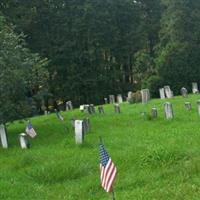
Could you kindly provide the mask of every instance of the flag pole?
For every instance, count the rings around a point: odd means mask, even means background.
[[[116,200],[115,197],[114,189],[112,189],[112,200]]]

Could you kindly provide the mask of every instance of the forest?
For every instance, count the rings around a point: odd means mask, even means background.
[[[75,106],[85,103],[102,104],[105,96],[120,94],[127,95],[128,91],[137,91],[143,88],[149,88],[153,97],[158,96],[158,89],[164,85],[170,85],[175,95],[179,95],[181,86],[190,90],[192,82],[199,82],[200,76],[200,0],[98,0],[0,0],[0,7],[0,124],[17,119],[38,114],[41,106],[55,106],[56,102],[71,100]]]

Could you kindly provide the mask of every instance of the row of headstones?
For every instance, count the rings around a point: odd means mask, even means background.
[[[81,105],[80,107],[80,111],[83,112],[90,114],[92,114],[96,113],[96,110],[93,104],[89,104],[91,105]],[[120,105],[118,104],[114,104],[114,112],[117,113],[121,113]],[[101,104],[99,107],[98,105],[98,110],[99,114],[103,114],[105,113],[104,108]]]
[[[4,125],[0,125],[0,136],[2,147],[3,148],[8,148],[8,143],[6,129]],[[24,149],[29,148],[30,146],[28,139],[28,138],[27,134],[23,133],[22,133],[20,134],[19,135],[19,140],[21,148]]]
[[[104,100],[105,104],[109,104],[107,103],[113,104],[118,103],[118,104],[123,103],[123,98],[121,94],[118,94],[115,99],[115,95],[109,95],[109,102],[108,102],[108,98],[104,98]]]
[[[165,115],[166,119],[172,119],[174,116],[172,104],[170,102],[166,102],[164,105],[164,107]],[[152,118],[157,118],[158,115],[157,108],[153,107],[155,108],[152,108],[151,113]],[[192,108],[192,106],[190,102],[185,102],[185,106],[186,110],[190,111]],[[200,100],[198,100],[197,102],[197,106],[199,117],[200,115]]]
[[[65,106],[62,104],[58,105],[59,112],[60,111],[68,111],[73,110],[73,105],[71,101],[67,101],[65,104]],[[50,111],[44,110],[44,114],[46,115],[50,114]]]

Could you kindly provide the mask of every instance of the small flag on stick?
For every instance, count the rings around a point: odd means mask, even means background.
[[[99,148],[100,152],[100,174],[101,184],[105,191],[108,192],[112,192],[112,188],[117,172],[116,166],[114,164],[106,151],[104,146],[101,141]]]
[[[64,121],[64,117],[56,110],[54,111],[56,111],[56,115],[59,120]]]
[[[31,123],[29,121],[28,124],[25,131],[26,131],[26,132],[29,136],[33,138],[36,137],[37,134],[36,133]]]

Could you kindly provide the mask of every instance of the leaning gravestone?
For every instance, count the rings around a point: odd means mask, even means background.
[[[118,94],[117,97],[117,102],[120,103],[118,104],[123,103],[123,99],[121,94]]]
[[[192,109],[191,103],[189,102],[185,102],[185,107],[187,111],[188,109],[188,111]]]
[[[28,141],[28,137],[27,134],[23,133],[22,133],[20,134],[19,135],[19,139],[21,148],[24,149],[30,148],[30,145]]]
[[[3,148],[8,148],[8,143],[7,138],[6,129],[4,125],[0,125],[0,133],[1,143]]]
[[[119,104],[115,104],[114,107],[115,113],[121,113],[120,107]]]
[[[200,100],[197,101],[198,113],[200,117]]]
[[[164,88],[165,94],[167,98],[172,98],[173,97],[173,93],[170,88],[170,86],[164,86]]]
[[[199,85],[195,82],[193,82],[192,85],[192,90],[193,94],[199,93],[198,86]]]
[[[153,107],[151,110],[151,115],[153,119],[157,118],[158,115],[157,108]]]
[[[115,96],[113,95],[109,95],[109,102],[110,104],[114,104],[115,102]]]
[[[164,105],[164,107],[165,115],[166,119],[172,119],[174,117],[172,105],[170,102],[166,102]]]
[[[67,101],[66,104],[66,111],[73,110],[73,106],[71,101]]]
[[[75,120],[75,140],[76,144],[82,144],[84,139],[84,130],[83,127],[84,129],[83,124],[83,120]]]
[[[159,91],[160,95],[160,99],[165,99],[166,97],[165,96],[165,92],[164,88],[160,88]]]
[[[188,98],[188,92],[186,88],[182,87],[181,89],[181,93],[182,97],[186,98],[187,96]]]
[[[100,114],[104,114],[104,110],[103,106],[98,106],[98,110]]]
[[[150,94],[149,89],[143,89],[142,91],[141,89],[142,103],[145,104],[150,100]]]

